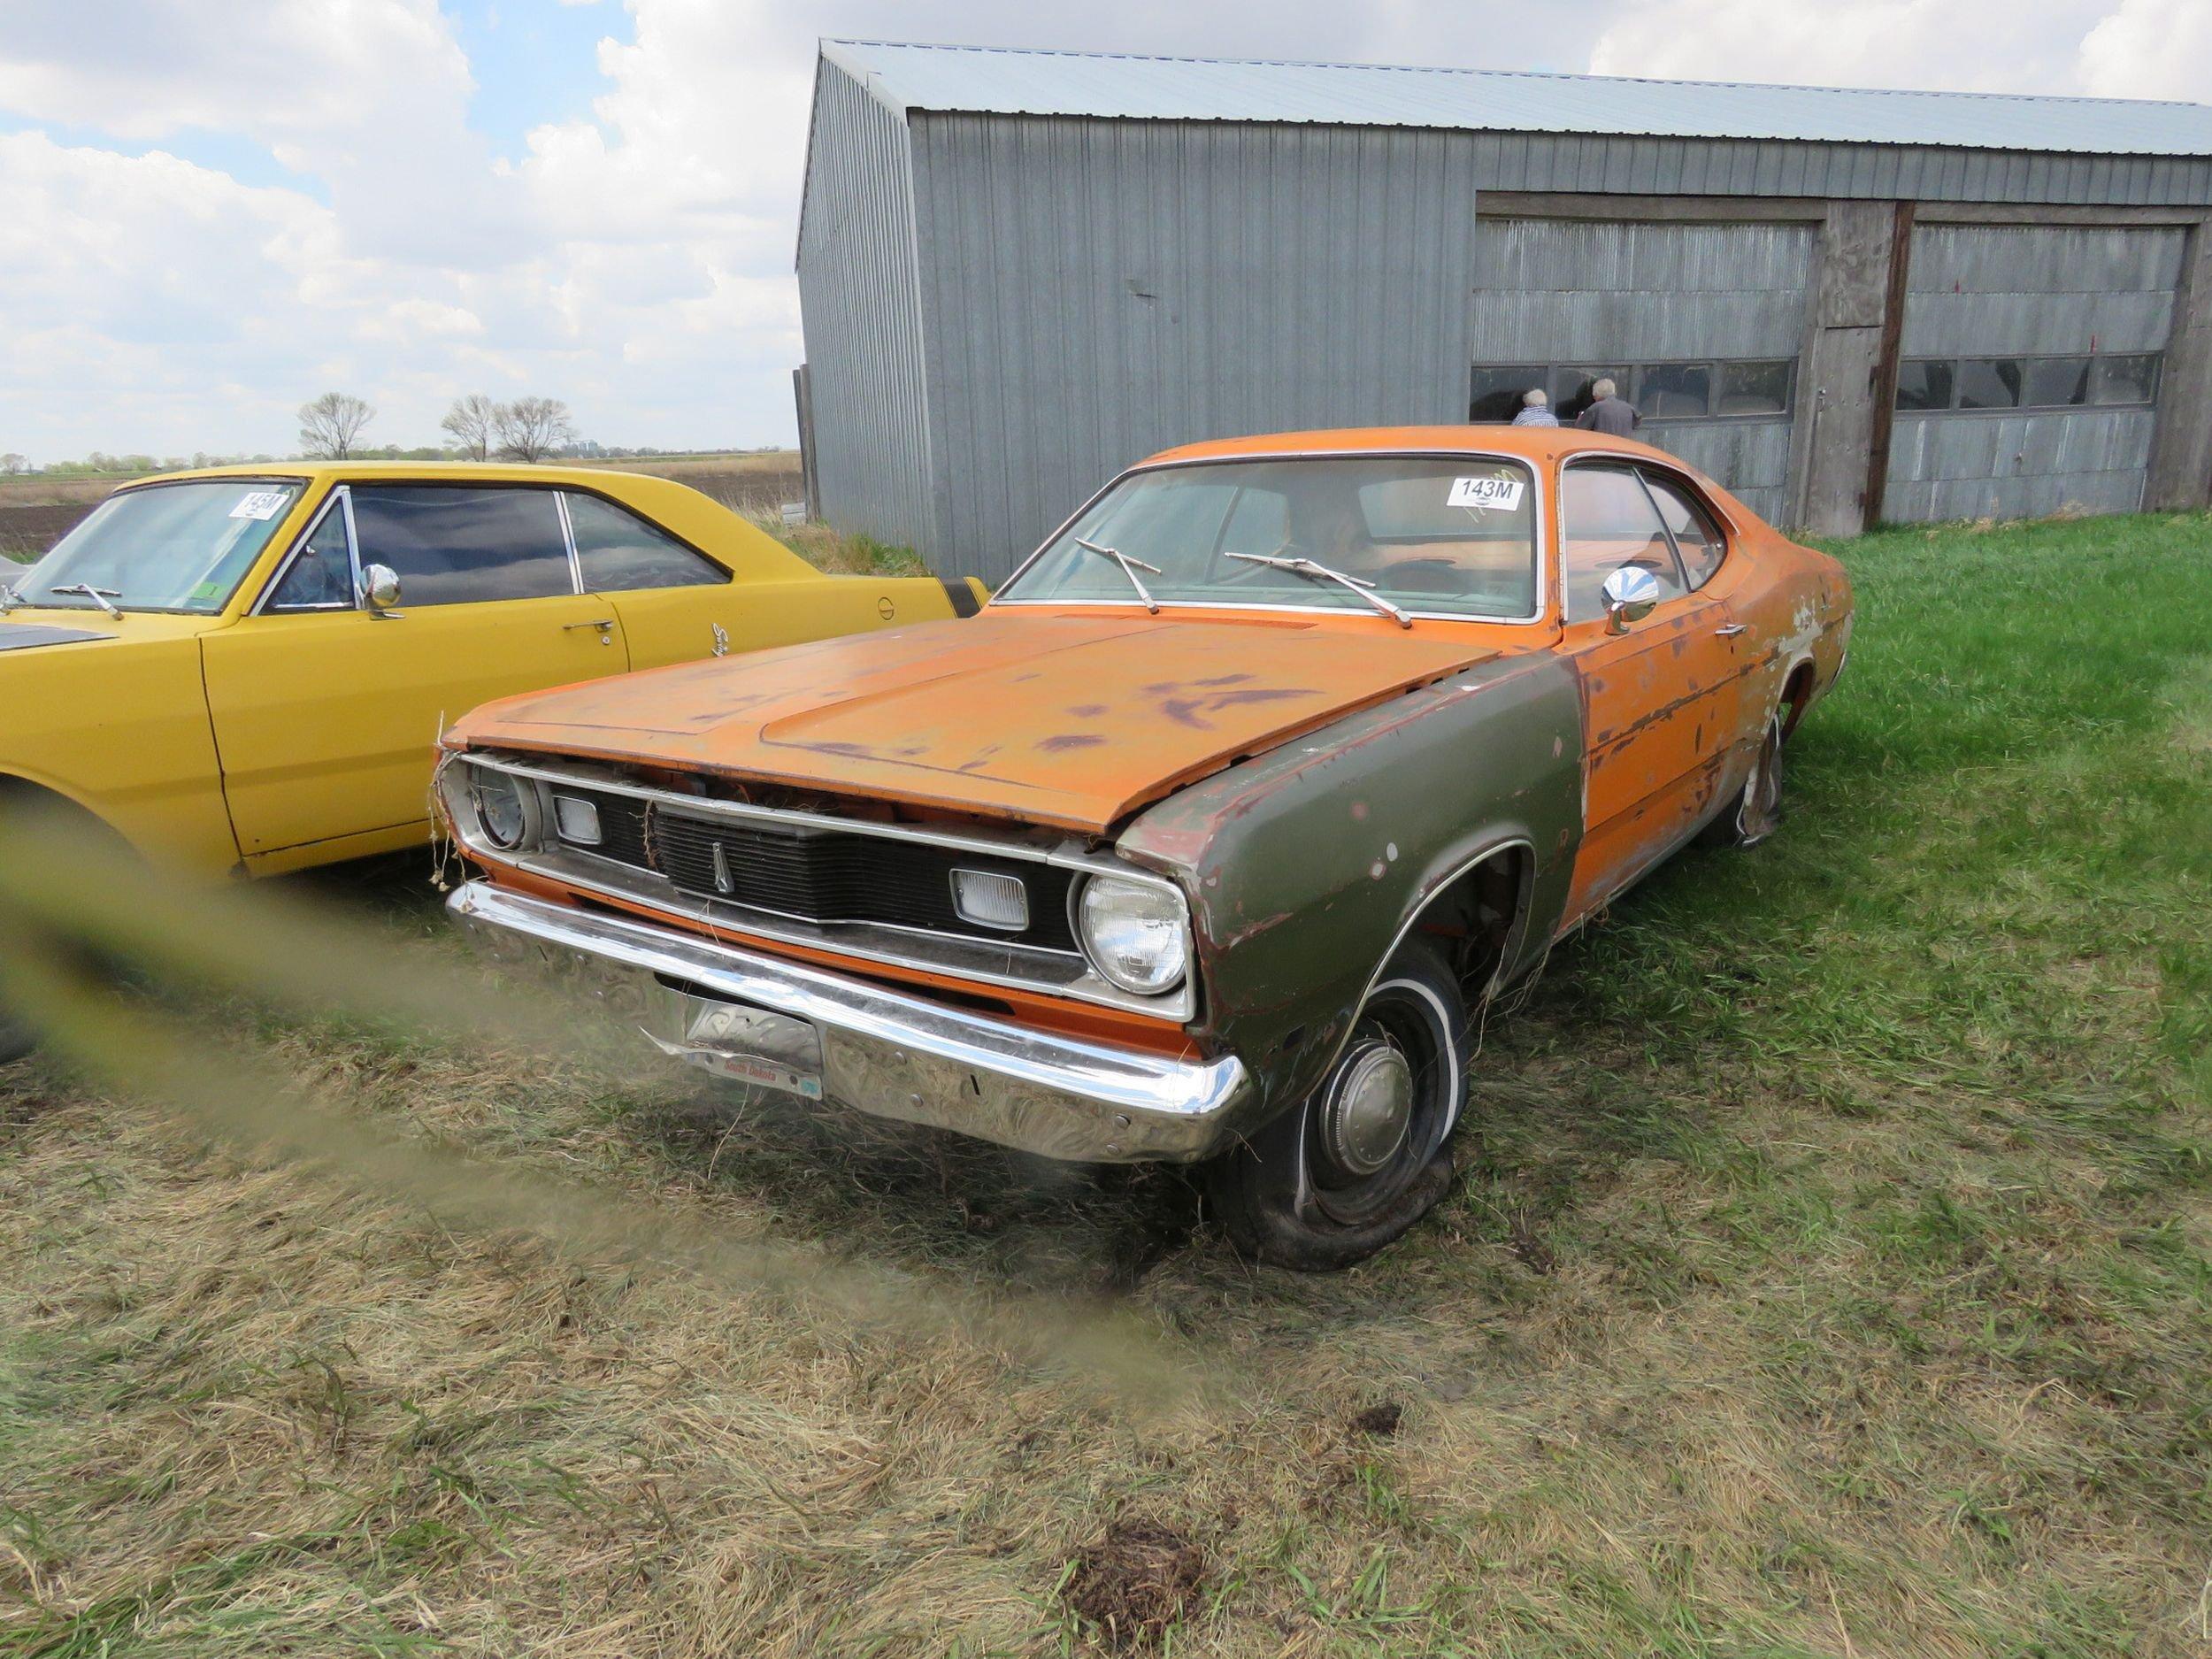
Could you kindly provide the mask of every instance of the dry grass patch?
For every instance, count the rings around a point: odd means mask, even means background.
[[[1073,1171],[924,1133],[720,1096],[572,1019],[565,992],[526,982],[518,1012],[472,989],[412,862],[305,882],[411,983],[355,1018],[207,991],[127,1005],[141,1025],[72,1068],[0,1070],[0,1647],[10,1656],[280,1653],[1021,1655],[1130,1648],[1200,1655],[2195,1656],[2212,1643],[2212,778],[2200,731],[2212,622],[2187,574],[2212,547],[2201,518],[1872,538],[1848,550],[1865,604],[1850,678],[1794,742],[1788,826],[1751,856],[1688,856],[1571,944],[1487,1026],[1456,1192],[1405,1245],[1350,1275],[1303,1279],[1232,1261],[1174,1171]],[[163,1012],[196,1012],[220,1064],[133,1068]]]

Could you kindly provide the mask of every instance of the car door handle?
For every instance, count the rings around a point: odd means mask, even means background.
[[[1729,624],[1715,629],[1716,637],[1732,638],[1747,631],[1747,625],[1739,624]]]
[[[597,629],[600,634],[600,642],[603,645],[611,646],[611,630],[615,625],[613,619],[606,618],[563,626],[562,631],[566,632],[591,628]]]

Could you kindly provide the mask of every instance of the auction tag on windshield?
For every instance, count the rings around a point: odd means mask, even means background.
[[[271,519],[281,510],[288,498],[286,491],[256,491],[246,494],[228,513],[230,518],[264,520]]]
[[[1524,488],[1524,480],[1502,475],[1454,478],[1448,498],[1448,504],[1454,507],[1511,511],[1519,506]]]

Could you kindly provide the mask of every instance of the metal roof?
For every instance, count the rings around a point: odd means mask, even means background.
[[[2184,103],[1970,93],[1828,88],[1460,69],[1175,58],[826,39],[821,52],[891,109],[1121,119],[1409,127],[1490,132],[1824,142],[2102,155],[2212,157],[2212,107]]]

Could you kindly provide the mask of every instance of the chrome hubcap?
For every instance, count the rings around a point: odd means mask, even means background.
[[[1326,1102],[1321,1127],[1324,1145],[1331,1160],[1347,1173],[1363,1177],[1381,1170],[1396,1156],[1406,1138],[1412,1115],[1415,1084],[1410,1066],[1399,1050],[1386,1043],[1372,1041],[1348,1057]]]

